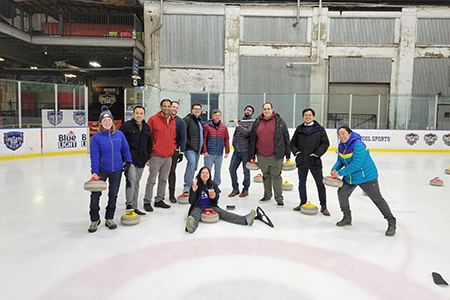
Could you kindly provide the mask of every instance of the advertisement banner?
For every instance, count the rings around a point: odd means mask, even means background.
[[[87,126],[86,112],[82,110],[67,110],[61,109],[56,115],[54,110],[48,109],[42,109],[42,127],[68,127]]]

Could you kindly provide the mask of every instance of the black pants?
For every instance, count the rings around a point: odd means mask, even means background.
[[[310,171],[316,183],[320,204],[322,206],[326,206],[326,192],[325,187],[323,183],[323,178],[322,169],[318,168],[313,169],[305,168],[298,168],[299,187],[298,187],[300,198],[301,205],[306,204],[307,200],[306,182],[307,180],[308,171]]]
[[[180,152],[178,149],[173,153],[172,158],[172,163],[170,171],[168,180],[169,182],[169,195],[173,195],[175,192],[176,176],[176,172],[177,160]]]
[[[100,180],[105,181],[108,179],[109,183],[108,192],[108,203],[106,207],[105,219],[114,219],[114,215],[116,208],[117,197],[120,185],[122,174],[122,170],[114,172],[109,172],[99,171],[98,174],[100,176]],[[90,201],[90,218],[92,222],[98,221],[100,217],[99,214],[100,208],[99,203],[102,192],[91,192]]]

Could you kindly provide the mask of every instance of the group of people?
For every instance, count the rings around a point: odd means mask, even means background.
[[[160,104],[160,111],[145,121],[145,108],[137,105],[133,111],[133,118],[122,125],[120,130],[116,130],[111,112],[104,105],[99,119],[100,125],[91,142],[91,172],[94,178],[109,179],[108,201],[105,225],[112,230],[117,227],[113,220],[122,171],[126,179],[126,209],[144,217],[146,213],[138,209],[139,183],[146,164],[150,167],[142,206],[147,213],[153,211],[152,202],[154,185],[158,176],[157,189],[153,206],[166,209],[171,206],[164,202],[167,182],[169,180],[169,201],[175,204],[176,166],[185,157],[187,162],[184,177],[183,193],[178,197],[186,197],[191,205],[186,222],[186,231],[191,233],[196,230],[202,213],[208,208],[213,208],[221,219],[237,224],[252,225],[256,214],[254,210],[242,217],[219,208],[218,201],[220,193],[222,160],[230,154],[228,128],[221,120],[221,110],[212,110],[212,118],[203,125],[200,115],[202,107],[200,103],[193,103],[189,114],[183,119],[177,116],[179,103],[165,98]],[[290,161],[291,152],[295,157],[299,182],[298,189],[301,203],[293,209],[298,212],[307,201],[306,182],[310,171],[317,186],[322,215],[330,216],[327,206],[321,159],[329,147],[329,141],[324,127],[314,120],[315,112],[310,107],[302,111],[303,123],[297,127],[291,140],[286,123],[269,102],[262,105],[263,113],[253,120],[254,106],[250,104],[244,108],[244,117],[240,120],[233,120],[235,127],[232,143],[234,149],[229,168],[233,191],[227,197],[245,197],[249,195],[250,173],[246,166],[249,161],[257,162],[263,177],[264,194],[259,203],[269,203],[273,195],[278,207],[284,207],[281,172],[284,160]],[[360,135],[351,131],[350,127],[344,126],[338,129],[339,145],[338,158],[330,173],[333,177],[343,176],[344,185],[337,191],[343,218],[336,226],[351,225],[351,212],[348,198],[356,187],[360,186],[378,208],[388,222],[387,236],[394,236],[396,228],[396,221],[379,189],[377,169]],[[99,210],[99,199],[102,192],[92,192],[90,208],[91,224],[88,232],[95,232],[100,223]],[[236,171],[241,164],[243,169],[244,179],[240,190]],[[201,154],[204,154],[204,165],[195,177]],[[214,165],[214,180],[211,173]]]

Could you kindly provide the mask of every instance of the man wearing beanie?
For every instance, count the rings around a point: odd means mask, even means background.
[[[149,174],[147,182],[144,200],[144,209],[149,212],[153,211],[151,204],[153,193],[153,188],[156,182],[156,178],[158,175],[158,183],[154,206],[167,209],[171,207],[163,201],[165,197],[166,186],[172,163],[172,156],[176,148],[175,144],[176,132],[176,124],[175,119],[170,115],[171,109],[172,101],[168,99],[163,99],[160,104],[161,111],[157,113],[148,120],[148,124],[151,130],[153,145],[152,155],[149,161]]]
[[[249,148],[249,139],[251,130],[254,123],[252,116],[255,109],[253,105],[249,104],[244,109],[244,115],[241,121],[234,119],[233,121],[236,127],[235,130],[232,143],[234,150],[231,160],[229,170],[232,182],[232,192],[227,196],[234,198],[238,193],[240,198],[248,196],[248,192],[251,180],[250,179],[250,171],[247,169],[246,164],[250,159]],[[244,171],[243,189],[241,193],[239,195],[239,185],[237,175],[237,169],[242,162],[243,173]]]

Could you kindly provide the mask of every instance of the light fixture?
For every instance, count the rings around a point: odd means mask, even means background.
[[[92,61],[91,60],[90,65],[93,67],[101,67],[101,65],[99,63]]]
[[[39,68],[35,66],[32,66],[29,68],[34,70]]]
[[[4,61],[4,59],[0,57],[0,61]]]
[[[67,77],[72,78],[78,77],[76,75],[72,74],[66,74],[63,76]]]

